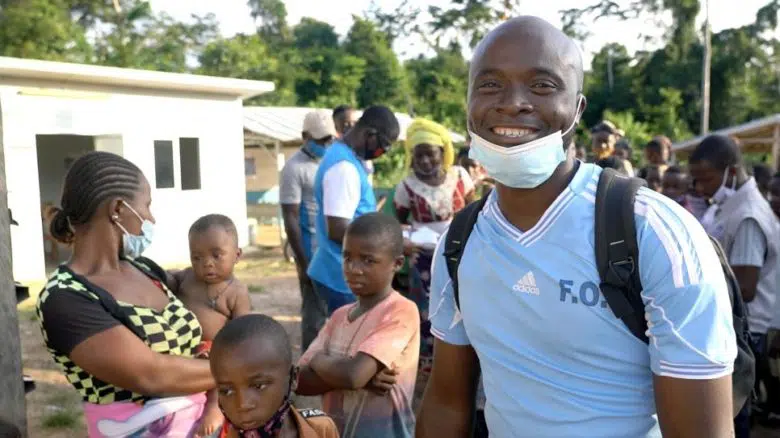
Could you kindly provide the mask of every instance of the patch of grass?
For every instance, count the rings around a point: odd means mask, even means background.
[[[254,294],[258,294],[265,293],[266,291],[264,287],[260,285],[249,285],[248,288],[249,292]]]
[[[77,427],[79,420],[79,414],[76,413],[70,410],[65,409],[46,415],[42,421],[43,428],[54,429],[71,429]]]
[[[58,408],[63,408],[74,405],[75,394],[70,391],[57,391],[51,393],[47,399],[47,404],[54,406]]]

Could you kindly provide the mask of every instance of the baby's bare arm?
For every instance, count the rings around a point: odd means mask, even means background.
[[[182,287],[184,284],[184,280],[186,275],[192,268],[187,268],[182,270],[171,270],[167,271],[167,277],[166,282],[168,287],[174,294],[178,296],[183,293]]]
[[[235,280],[231,288],[232,299],[227,300],[230,307],[230,315],[231,319],[237,318],[252,312],[252,305],[247,286],[237,280]]]

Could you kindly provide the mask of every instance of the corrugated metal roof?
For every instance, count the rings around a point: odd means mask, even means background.
[[[295,107],[244,107],[244,129],[256,135],[258,140],[271,143],[277,141],[284,143],[293,143],[300,142],[303,123],[306,114],[319,108]],[[401,129],[399,140],[405,140],[405,133],[407,128],[413,120],[409,115],[402,113],[395,113]],[[452,138],[455,143],[465,143],[465,136],[451,131]]]
[[[758,137],[766,139],[772,138],[773,132],[772,130],[775,126],[780,125],[780,113],[748,122],[747,123],[715,131],[703,136],[699,136],[682,142],[677,143],[672,146],[672,151],[676,152],[693,150],[705,138],[709,135],[715,135],[734,136],[741,139],[741,137]],[[763,148],[771,148],[771,143],[767,142]]]
[[[114,87],[131,87],[182,92],[196,92],[219,95],[234,96],[238,98],[247,98],[274,91],[274,82],[248,80],[198,75],[80,64],[5,57],[0,57],[0,83],[22,81],[29,83],[40,81],[52,81],[60,83],[64,89],[80,85],[98,85]]]

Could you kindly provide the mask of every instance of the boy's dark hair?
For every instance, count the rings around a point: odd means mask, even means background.
[[[379,105],[377,106],[372,106],[366,109],[358,121],[355,127],[365,129],[373,129],[377,131],[388,140],[392,142],[396,141],[400,134],[400,127],[397,119],[392,111],[388,108],[384,106]]]
[[[189,233],[190,235],[204,233],[212,227],[220,227],[234,238],[237,244],[238,240],[238,234],[237,229],[233,221],[227,216],[219,214],[209,214],[197,219],[190,228]]]
[[[73,163],[65,177],[61,199],[60,206],[50,224],[50,234],[57,240],[64,243],[70,243],[73,238],[72,226],[84,224],[90,221],[101,204],[106,201],[113,198],[122,198],[130,203],[141,189],[142,173],[138,167],[127,159],[112,153],[100,151],[93,151],[82,156]]]
[[[385,244],[393,257],[403,256],[403,233],[399,221],[393,216],[381,213],[368,213],[357,218],[350,224],[346,231],[347,235],[358,237],[369,237]]]
[[[334,120],[344,115],[346,112],[354,110],[352,106],[344,104],[345,105],[340,105],[335,108],[334,109],[332,113],[332,117]]]
[[[737,166],[742,164],[742,157],[738,145],[730,137],[719,135],[710,135],[703,140],[690,155],[689,162],[690,164],[706,161],[712,165],[715,169],[724,170],[728,167],[733,166]]]
[[[246,341],[258,339],[263,339],[271,342],[276,353],[286,362],[292,365],[293,361],[292,350],[288,333],[282,325],[271,317],[263,314],[248,314],[235,319],[229,320],[226,324],[218,333],[213,341],[212,350],[234,347]]]

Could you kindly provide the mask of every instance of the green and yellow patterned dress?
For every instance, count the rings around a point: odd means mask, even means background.
[[[46,346],[56,362],[63,370],[67,379],[81,395],[85,402],[102,405],[126,401],[142,403],[149,399],[149,395],[139,394],[113,385],[86,372],[68,358],[71,351],[80,343],[90,337],[119,325],[124,325],[142,339],[152,351],[163,354],[191,357],[201,340],[201,328],[194,314],[185,308],[182,302],[169,290],[159,272],[165,272],[147,258],[129,262],[148,276],[168,296],[169,302],[161,311],[114,300],[105,290],[93,284],[64,265],[60,266],[52,275],[38,299],[37,314]]]

